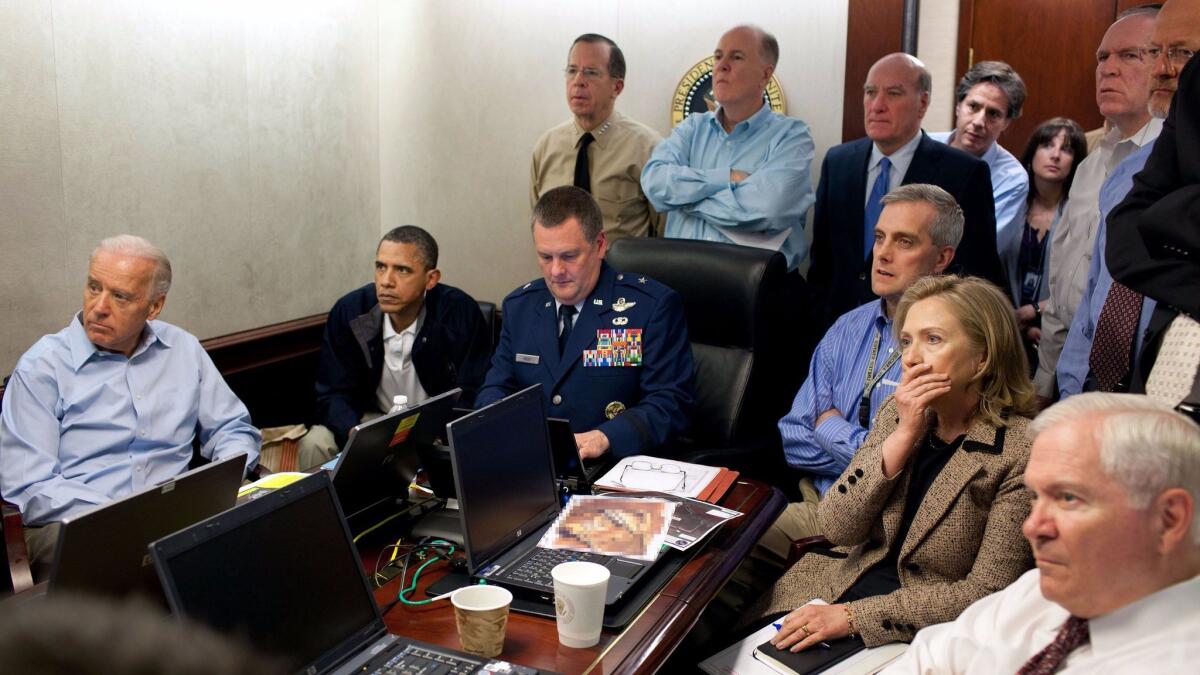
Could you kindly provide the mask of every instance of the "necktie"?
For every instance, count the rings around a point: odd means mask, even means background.
[[[864,215],[864,258],[869,257],[872,251],[874,239],[874,229],[882,210],[881,200],[888,192],[891,162],[885,157],[879,162],[880,170],[868,198]]]
[[[1191,393],[1200,363],[1200,323],[1184,315],[1179,315],[1172,321],[1165,334],[1154,365],[1146,384],[1146,393],[1151,397],[1175,406]]]
[[[588,146],[594,141],[594,137],[590,132],[586,132],[582,136],[579,142],[579,147],[575,167],[575,172],[574,185],[590,193],[591,189],[588,156]]]
[[[1089,367],[1096,378],[1101,391],[1112,392],[1119,381],[1129,370],[1132,347],[1141,312],[1142,296],[1119,282],[1114,281],[1107,295],[1095,328],[1093,344],[1089,357]]]
[[[1057,671],[1072,651],[1089,640],[1088,620],[1072,616],[1064,623],[1054,641],[1032,657],[1020,668],[1016,675],[1048,675]]]
[[[562,324],[561,331],[559,335],[559,351],[561,356],[570,337],[573,326],[573,317],[576,313],[576,308],[572,305],[564,304],[559,307],[558,317]]]

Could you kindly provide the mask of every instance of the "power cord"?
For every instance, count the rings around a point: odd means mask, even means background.
[[[454,556],[458,549],[453,543],[439,539],[425,538],[410,547],[408,551],[403,555],[400,576],[401,589],[394,600],[383,609],[384,613],[398,602],[410,606],[420,606],[432,603],[433,599],[412,600],[405,596],[411,594],[417,587],[420,574],[433,563],[443,560],[454,563]],[[377,563],[377,579],[382,570],[395,563],[402,544],[398,543],[384,548]],[[406,584],[409,566],[413,563],[413,558],[421,559],[429,552],[433,552],[432,556],[416,567],[410,583]],[[392,559],[380,569],[378,563],[386,553],[388,548],[392,549]]]

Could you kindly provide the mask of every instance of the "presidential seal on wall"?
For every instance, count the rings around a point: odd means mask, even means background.
[[[714,110],[717,105],[712,93],[712,70],[715,57],[709,56],[696,64],[684,75],[676,89],[671,105],[672,126],[678,125],[688,115],[694,112],[702,113]],[[776,77],[772,75],[764,91],[764,99],[775,113],[786,114],[786,100]]]

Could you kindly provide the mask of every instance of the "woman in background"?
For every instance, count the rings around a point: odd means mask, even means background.
[[[1041,313],[1049,293],[1048,266],[1052,233],[1065,207],[1077,166],[1087,156],[1087,145],[1083,129],[1073,120],[1060,117],[1045,121],[1034,130],[1021,158],[1029,177],[1029,191],[1024,210],[1015,221],[1023,225],[1019,228],[1010,228],[998,244],[999,254],[1007,276],[1022,335],[1033,373],[1038,361],[1036,347],[1040,339]]]

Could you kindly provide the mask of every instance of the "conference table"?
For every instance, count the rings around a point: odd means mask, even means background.
[[[663,665],[734,570],[786,505],[786,499],[779,490],[757,480],[739,479],[718,503],[745,515],[727,522],[698,547],[702,547],[622,630],[604,630],[598,646],[582,649],[565,647],[558,643],[555,620],[511,611],[509,616],[504,649],[499,658],[520,664],[561,673],[652,673]],[[416,607],[396,604],[384,616],[389,632],[448,647],[459,648],[453,609],[448,600]],[[425,588],[446,573],[443,565],[435,565],[421,575],[414,599],[425,598]],[[376,590],[376,600],[381,607],[395,599],[402,580],[395,578]]]

